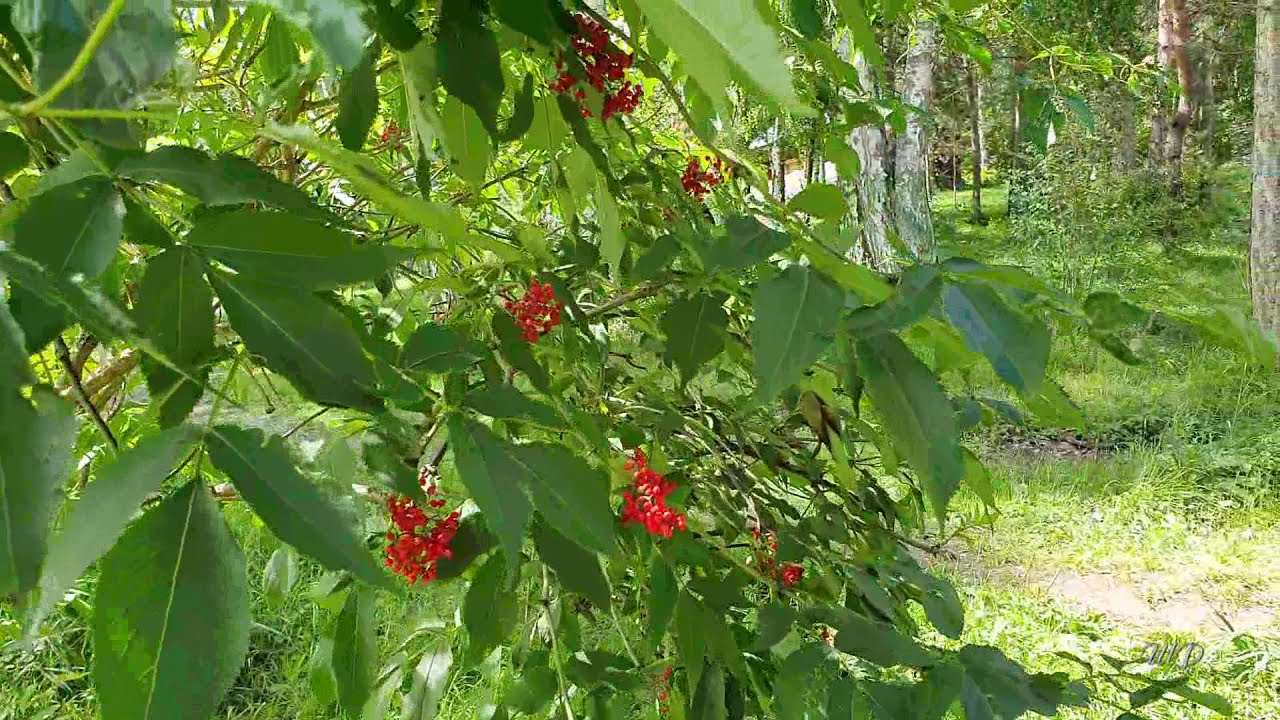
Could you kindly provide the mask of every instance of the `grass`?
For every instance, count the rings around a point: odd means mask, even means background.
[[[1102,655],[1131,657],[1149,640],[1173,635],[1205,645],[1206,657],[1191,673],[1194,686],[1229,697],[1241,718],[1280,718],[1280,630],[1274,622],[1233,634],[1208,625],[1187,634],[1161,625],[1159,614],[1142,622],[1084,606],[1055,584],[1063,578],[1105,575],[1132,587],[1144,601],[1200,596],[1228,615],[1244,607],[1280,608],[1280,430],[1272,420],[1280,406],[1280,378],[1242,363],[1234,354],[1173,332],[1136,334],[1131,340],[1149,362],[1127,367],[1080,336],[1061,332],[1051,361],[1053,375],[1088,414],[1087,437],[1101,448],[1098,460],[1058,454],[1034,442],[1056,430],[1033,427],[1028,450],[1010,447],[1010,427],[975,434],[971,440],[990,468],[1000,511],[989,528],[975,497],[959,496],[959,513],[972,524],[956,560],[935,566],[952,578],[966,600],[966,642],[995,645],[1036,671],[1081,671],[1057,652],[1072,653],[1100,666]],[[1007,189],[987,188],[984,193],[989,225],[969,224],[968,196],[944,192],[936,199],[937,225],[945,252],[1026,266],[1080,297],[1095,289],[1115,289],[1149,307],[1200,313],[1215,303],[1248,307],[1243,275],[1247,209],[1242,170],[1230,167],[1206,184],[1196,223],[1182,228],[1172,247],[1156,232],[1167,207],[1135,201],[1142,189],[1125,189],[1121,201],[1079,190],[1083,200],[1066,208],[1035,208],[1026,216],[1006,216]],[[243,506],[231,505],[226,515],[249,560],[255,626],[250,657],[217,716],[230,720],[331,719],[333,711],[316,701],[310,669],[314,641],[333,621],[340,598],[315,598],[328,579],[318,567],[301,561],[295,588],[276,604],[269,600],[261,574],[279,544]],[[89,667],[88,606],[82,599],[60,607],[33,653],[0,651],[0,720],[80,720],[95,715]],[[463,590],[457,583],[378,599],[379,658],[389,662],[402,652],[412,659],[447,640]],[[439,716],[453,720],[476,718],[507,678],[481,668],[453,682]],[[1189,704],[1164,704],[1142,709],[1146,718],[1190,719],[1211,716]],[[1065,712],[1067,718],[1115,718],[1114,690],[1092,708]],[[0,606],[0,644],[16,636],[17,624]],[[288,427],[287,412],[265,422]],[[1078,257],[1098,258],[1080,271]],[[530,617],[525,632],[536,631],[538,618]],[[91,593],[91,580],[76,592]],[[320,440],[308,431],[306,445]]]

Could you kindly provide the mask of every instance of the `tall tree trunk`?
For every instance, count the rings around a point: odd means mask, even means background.
[[[772,132],[772,144],[770,150],[770,169],[773,176],[773,192],[781,202],[786,202],[786,191],[785,166],[782,149],[781,125],[780,120],[775,120]]]
[[[1179,87],[1179,94],[1176,109],[1168,120],[1165,141],[1165,159],[1168,163],[1170,191],[1177,196],[1182,190],[1182,162],[1184,155],[1186,134],[1194,111],[1192,100],[1195,89],[1194,77],[1188,47],[1190,39],[1191,24],[1186,5],[1186,0],[1161,0],[1159,16],[1159,55],[1164,71],[1176,73]]]
[[[889,215],[887,197],[887,178],[885,168],[887,142],[879,126],[860,126],[853,129],[848,138],[848,143],[859,156],[860,170],[856,184],[857,204],[862,223],[861,234],[862,244],[861,253],[873,268],[883,272],[896,272],[897,266],[888,237]],[[867,94],[873,97],[877,94],[870,64],[861,53],[855,53],[854,64],[858,72],[860,83]]]
[[[933,57],[936,46],[937,25],[933,19],[921,19],[916,26],[916,36],[907,55],[904,72],[902,102],[919,109],[910,112],[905,132],[898,141],[895,165],[895,226],[900,238],[915,255],[927,261],[935,257],[934,239],[928,188],[928,115],[933,82]]]
[[[983,172],[985,161],[985,142],[982,124],[982,89],[975,72],[974,63],[971,59],[966,64],[966,83],[972,150],[973,154],[972,221],[979,224],[985,224],[986,220],[982,207]]]
[[[1022,138],[1022,80],[1025,69],[1025,62],[1019,59],[1014,59],[1012,64],[1011,123],[1011,133],[1009,143],[1010,158],[1009,167],[1014,170],[1018,169],[1020,164],[1020,153]]]
[[[1274,0],[1258,0],[1254,90],[1254,127],[1252,221],[1250,251],[1250,281],[1254,315],[1264,332],[1271,337],[1280,337],[1280,5]]]
[[[1137,134],[1135,114],[1136,108],[1133,96],[1126,87],[1120,86],[1117,92],[1118,112],[1117,116],[1119,135],[1113,166],[1118,171],[1128,173],[1136,167],[1137,146]]]
[[[1207,47],[1202,58],[1198,75],[1197,120],[1198,141],[1206,160],[1214,166],[1219,165],[1221,160],[1217,148],[1217,119],[1215,75],[1217,49]]]

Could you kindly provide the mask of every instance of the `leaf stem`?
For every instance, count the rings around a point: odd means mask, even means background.
[[[68,346],[59,334],[55,339],[55,348],[56,356],[68,375],[71,386],[82,407],[89,413],[95,424],[109,443],[115,453],[119,451],[119,444],[109,427],[83,387],[78,372],[75,367]]]
[[[126,7],[126,0],[112,0],[102,17],[98,21],[73,61],[71,65],[55,83],[39,96],[17,107],[17,111],[24,115],[36,114],[51,104],[84,73],[98,48],[105,40],[115,23]]]

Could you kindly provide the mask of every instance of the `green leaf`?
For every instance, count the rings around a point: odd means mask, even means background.
[[[1080,95],[1072,92],[1060,90],[1058,96],[1062,99],[1063,103],[1076,117],[1080,124],[1090,132],[1097,131],[1097,120],[1087,101]]]
[[[120,196],[109,180],[101,177],[88,177],[47,191],[33,198],[13,226],[13,249],[42,266],[52,277],[62,279],[81,275],[86,282],[97,278],[113,260],[122,235],[124,208]],[[16,286],[11,293],[10,309],[18,325],[23,329],[29,349],[33,352],[47,344],[66,325],[65,312],[58,306],[35,296],[34,289],[25,287],[14,277]]]
[[[210,279],[234,327],[249,350],[263,358],[267,367],[289,379],[305,397],[317,403],[372,411],[382,408],[382,402],[370,391],[377,385],[371,364],[364,353],[358,336],[344,315],[317,296],[283,287],[215,273]]]
[[[10,306],[14,319],[22,315],[29,325],[36,324],[34,335],[29,327],[21,327],[28,349],[34,352],[44,347],[57,333],[63,322],[64,315],[69,312],[86,329],[101,341],[125,337],[134,338],[135,329],[130,319],[110,300],[97,291],[71,278],[53,277],[47,269],[22,255],[0,248],[0,272],[8,276],[11,284]],[[51,317],[47,311],[50,305],[55,313]]]
[[[436,580],[445,580],[459,577],[477,559],[498,545],[497,537],[487,528],[482,513],[474,513],[463,518],[451,545],[452,557],[437,559],[436,564],[437,571]]]
[[[128,529],[100,564],[93,611],[93,677],[102,720],[161,720],[211,716],[239,672],[248,650],[250,617],[247,576],[244,559],[203,481],[192,481],[144,515]]]
[[[971,676],[966,673],[963,680],[960,700],[965,713],[966,720],[997,720],[995,716],[989,702]]]
[[[563,37],[564,33],[556,19],[554,7],[558,10],[559,6],[545,0],[491,0],[489,4],[491,10],[501,23],[544,45],[552,45],[554,41]]]
[[[476,112],[457,97],[452,95],[446,99],[441,115],[445,134],[444,143],[451,158],[450,167],[461,178],[470,184],[477,187],[483,184],[492,153],[492,141]]]
[[[321,637],[316,641],[308,666],[308,684],[316,701],[322,706],[327,707],[337,701],[336,679],[334,675],[332,664],[332,657],[334,641],[332,637]]]
[[[513,112],[502,132],[499,141],[505,143],[513,142],[524,136],[532,126],[534,109],[534,78],[532,74],[527,74],[521,89],[514,100]]]
[[[653,647],[660,647],[674,613],[679,589],[676,579],[669,566],[660,553],[654,553],[649,569],[647,590],[648,592],[647,635]]]
[[[285,545],[276,549],[270,557],[264,569],[263,580],[263,590],[269,607],[277,608],[283,605],[290,591],[296,582],[298,574],[298,558],[292,547]]]
[[[811,115],[813,111],[796,95],[778,37],[772,27],[762,18],[756,5],[728,0],[637,0],[653,31],[680,56],[686,69],[724,114],[728,106],[726,91],[734,77],[744,79],[771,97],[785,110],[799,116]]]
[[[688,691],[691,697],[698,686],[698,681],[705,661],[707,644],[706,637],[705,611],[701,603],[686,590],[681,590],[677,599],[674,617],[674,627],[677,649],[681,662],[685,666]]]
[[[826,720],[861,720],[866,717],[866,710],[853,678],[839,677],[832,680],[828,689],[828,699],[826,707]]]
[[[774,601],[761,607],[758,612],[758,636],[753,648],[756,652],[764,652],[781,642],[790,631],[796,620],[796,612],[791,608]]]
[[[823,156],[835,165],[841,179],[847,182],[856,182],[861,171],[861,161],[859,156],[848,143],[842,132],[836,132],[826,137],[823,148]]]
[[[511,446],[512,455],[522,470],[521,481],[528,490],[535,506],[549,525],[582,547],[604,555],[612,554],[615,541],[615,520],[609,497],[609,481],[604,473],[593,468],[563,446],[544,443],[532,443],[520,446]]]
[[[75,439],[77,423],[71,406],[50,392],[38,388],[32,394],[33,404],[19,394],[15,387],[0,386],[0,494],[0,598],[15,594],[22,596],[35,587],[45,560],[47,534],[56,504],[57,493],[70,469],[70,454]]]
[[[482,424],[455,414],[448,419],[449,446],[453,452],[458,474],[483,514],[487,525],[498,537],[513,567],[518,558],[532,509],[526,493],[526,471],[517,456],[519,448],[503,440]]]
[[[1191,688],[1184,683],[1167,688],[1169,692],[1191,702],[1213,711],[1219,715],[1230,717],[1234,714],[1232,704],[1224,697],[1215,693],[1202,691]]]
[[[518,618],[517,612],[518,596],[507,587],[505,567],[507,562],[502,553],[494,553],[478,570],[467,591],[462,608],[462,620],[470,638],[461,668],[470,668],[499,646],[514,631]]]
[[[623,232],[618,206],[611,194],[604,176],[599,176],[597,186],[594,192],[595,204],[600,231],[600,245],[601,255],[609,265],[616,278],[620,272],[621,262],[627,246],[626,236]]]
[[[349,591],[343,606],[334,624],[333,633],[332,665],[339,704],[349,716],[358,717],[373,691],[376,680],[378,648],[375,619],[376,605],[376,594],[372,589],[358,585]]]
[[[793,23],[803,36],[810,39],[815,39],[823,32],[824,28],[823,20],[817,7],[816,0],[788,0],[789,12]]]
[[[7,132],[1,132],[0,137],[0,178],[7,178],[26,167],[30,158],[28,145],[20,136]]]
[[[527,715],[535,715],[542,712],[554,699],[557,689],[556,672],[545,663],[521,668],[518,678],[503,698],[503,702],[514,710]]]
[[[815,620],[826,623],[836,629],[835,646],[838,650],[886,667],[901,665],[917,667],[928,666],[936,661],[933,655],[889,624],[872,620],[842,607],[835,606],[811,609],[808,613]]]
[[[504,90],[504,83],[496,38],[486,26],[478,5],[470,0],[442,0],[437,30],[437,61],[440,79],[447,92],[473,108],[490,135],[500,135],[497,121],[498,109]]]
[[[540,558],[554,571],[559,582],[565,589],[583,596],[598,608],[603,610],[611,605],[611,590],[597,557],[566,538],[541,521],[536,521],[533,527],[533,539]]]
[[[886,64],[879,48],[876,35],[872,28],[868,18],[863,0],[836,0],[836,7],[845,24],[849,28],[853,45],[868,61],[873,66],[882,67]]]
[[[379,683],[366,701],[359,715],[360,720],[386,720],[389,716],[389,711],[392,698],[401,686],[404,669],[405,656],[401,654],[392,659],[390,668],[383,668],[378,675]]]
[[[903,272],[892,295],[873,305],[858,308],[851,313],[845,325],[849,332],[856,335],[867,335],[891,331],[916,323],[931,310],[942,287],[941,276],[934,267],[925,265],[911,267]]]
[[[513,386],[503,383],[489,383],[468,393],[464,401],[465,405],[485,415],[495,418],[516,418],[530,421],[548,428],[565,428],[565,422],[556,409],[542,402],[529,398]]]
[[[339,109],[336,124],[342,145],[351,151],[360,151],[378,114],[379,96],[377,84],[376,65],[381,54],[381,44],[375,41],[365,52],[360,63],[343,75],[339,87]]]
[[[529,151],[545,151],[553,155],[559,148],[568,134],[568,129],[553,98],[545,96],[534,102],[530,129],[523,139],[523,147]],[[523,4],[525,0],[512,0]]]
[[[363,7],[355,0],[261,0],[295,25],[308,30],[317,44],[325,53],[330,67],[353,68],[360,62],[365,45],[372,33],[362,21]]]
[[[1090,294],[1086,299],[1083,306],[1092,327],[1101,332],[1112,332],[1130,327],[1148,321],[1149,313],[1138,306],[1126,300],[1120,295],[1112,291],[1098,291]]]
[[[790,210],[802,212],[822,220],[837,220],[847,214],[849,208],[842,192],[838,187],[824,183],[810,183],[786,204]]]
[[[901,456],[906,458],[923,482],[924,489],[940,522],[945,516],[946,506],[964,474],[964,467],[957,440],[952,407],[936,377],[895,334],[888,333],[857,340],[856,345],[860,371],[867,381],[867,393],[876,407],[883,425]]]
[[[925,680],[909,686],[881,683],[865,683],[864,688],[875,720],[898,720],[903,717],[915,720],[941,720],[960,693],[964,673],[957,665],[948,663],[930,668],[925,672]]]
[[[770,400],[799,378],[834,340],[844,302],[844,292],[835,283],[819,272],[808,267],[793,265],[777,276],[760,282],[752,298],[755,317],[751,332],[755,360],[754,369],[758,381],[757,394],[761,399]]]
[[[702,670],[696,691],[693,696],[688,719],[693,720],[727,720],[727,712],[725,696],[725,677],[723,669],[718,663],[707,662]]]
[[[804,645],[790,653],[780,666],[774,689],[774,711],[778,720],[804,720],[810,675],[825,661],[834,656],[834,651],[822,641]]]
[[[402,706],[401,717],[405,720],[433,720],[436,716],[439,704],[445,693],[450,670],[453,660],[449,644],[441,643],[437,648],[424,653],[414,670],[413,685]]]
[[[200,249],[239,272],[246,279],[281,285],[293,290],[328,289],[377,279],[414,254],[414,250],[371,243],[357,246],[351,234],[287,212],[237,210],[205,216],[199,220],[184,240],[187,244]]]
[[[711,245],[704,253],[704,260],[708,270],[743,268],[768,260],[772,255],[786,248],[791,242],[788,235],[767,227],[754,218],[747,216],[729,217],[725,222],[726,238]]]
[[[169,72],[175,55],[177,38],[171,3],[163,0],[126,3],[116,20],[113,30],[100,39],[101,43],[72,77],[77,78],[54,102],[55,107],[96,108],[109,109],[131,107],[149,87]],[[20,26],[35,53],[34,85],[38,91],[47,91],[78,64],[80,50],[93,32],[106,5],[87,2],[26,4]]]
[[[1020,392],[1035,393],[1043,383],[1050,347],[1049,331],[1042,322],[1038,322],[1013,309],[990,287],[977,284],[951,284],[945,291],[945,306],[951,322],[961,333],[970,351],[983,353],[1001,378]]]
[[[135,244],[164,248],[174,245],[174,238],[165,225],[149,210],[138,201],[126,195],[124,201],[126,210],[123,225],[125,237]]]
[[[667,338],[664,360],[670,365],[678,367],[685,384],[694,377],[700,367],[716,357],[724,348],[724,336],[729,317],[723,306],[728,296],[723,293],[701,293],[674,302],[663,316],[660,327]]]
[[[115,172],[120,176],[139,182],[159,182],[171,185],[209,205],[220,206],[259,203],[315,219],[331,220],[332,216],[297,187],[283,182],[245,158],[229,154],[211,157],[193,147],[167,146],[146,153],[134,152],[125,155],[116,165]]]
[[[1033,709],[1041,714],[1052,715],[1055,709],[1054,705],[1046,702],[1038,696],[1033,687],[1033,679],[1019,666],[1011,661],[997,648],[975,645],[968,645],[960,649],[958,656],[968,676],[987,699],[990,707],[999,718],[1018,717]]]
[[[481,348],[475,343],[447,326],[427,322],[420,325],[406,341],[400,353],[399,366],[409,371],[421,371],[438,374],[466,369],[478,359]]]
[[[35,383],[35,377],[31,371],[23,332],[11,314],[6,303],[0,301],[0,378],[6,378],[13,387]]]
[[[211,462],[229,477],[240,493],[276,536],[331,570],[346,570],[370,585],[387,585],[387,577],[341,513],[323,493],[300,474],[294,466],[283,438],[279,436],[267,436],[263,431],[223,424],[215,427],[205,443]]]
[[[199,368],[214,353],[214,316],[212,291],[203,275],[203,264],[198,256],[185,247],[171,247],[149,261],[139,287],[134,312],[139,329],[169,360],[185,370],[191,376],[201,379],[208,374]],[[152,401],[159,405],[159,422],[162,427],[171,427],[182,422],[192,410],[203,392],[203,387],[149,356],[142,359],[142,366]]]
[[[162,482],[194,441],[195,433],[190,427],[182,426],[161,431],[143,438],[135,447],[122,452],[107,466],[98,472],[97,478],[85,488],[80,498],[71,508],[62,524],[62,531],[52,541],[39,584],[39,600],[27,622],[27,634],[32,637],[42,621],[89,566],[112,547],[148,497],[159,490]]]
[[[272,15],[267,22],[262,48],[255,63],[264,78],[273,86],[282,87],[291,77],[300,63],[298,44],[294,41],[292,28],[282,16]]]
[[[499,354],[515,369],[524,373],[534,387],[544,392],[549,390],[549,378],[546,371],[533,355],[530,342],[525,341],[509,313],[494,313],[492,321],[492,329],[499,342]]]
[[[681,247],[679,241],[674,235],[666,234],[659,237],[654,243],[633,265],[631,273],[631,278],[636,281],[647,281],[652,279],[669,265],[673,259],[679,255]]]

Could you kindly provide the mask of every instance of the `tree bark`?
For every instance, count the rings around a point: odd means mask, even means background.
[[[928,188],[928,115],[933,83],[933,57],[936,45],[937,24],[933,19],[921,19],[916,26],[916,36],[907,55],[904,72],[902,98],[903,102],[917,109],[910,112],[905,131],[897,144],[895,167],[895,226],[899,236],[913,254],[928,262],[935,258],[934,238]]]
[[[1018,169],[1020,162],[1020,154],[1022,135],[1022,98],[1021,87],[1023,74],[1025,70],[1025,63],[1019,59],[1014,59],[1012,66],[1012,84],[1011,131],[1009,143],[1010,158],[1009,167],[1014,170]]]
[[[1159,57],[1163,68],[1176,74],[1179,88],[1179,94],[1175,110],[1167,122],[1167,135],[1164,139],[1164,157],[1168,164],[1170,192],[1176,195],[1182,191],[1182,163],[1184,155],[1186,134],[1194,111],[1192,101],[1195,91],[1195,81],[1188,48],[1190,40],[1191,25],[1186,6],[1186,0],[1161,0],[1158,25]]]
[[[1250,247],[1250,273],[1251,295],[1255,318],[1265,333],[1272,338],[1280,337],[1280,4],[1275,0],[1258,0],[1254,90],[1254,127],[1252,219]]]
[[[885,164],[887,143],[880,127],[860,126],[852,130],[847,141],[859,156],[860,170],[856,185],[857,204],[862,222],[862,243],[861,254],[874,269],[884,272],[896,272],[897,266],[888,237],[889,218]],[[869,62],[861,53],[855,53],[854,63],[859,75],[859,80],[865,92],[874,97],[877,93]]]
[[[985,224],[986,220],[982,207],[983,172],[985,161],[985,142],[982,124],[982,89],[975,72],[974,62],[970,60],[966,64],[966,84],[973,158],[972,208],[971,219],[974,223]]]
[[[1135,114],[1136,109],[1133,96],[1126,87],[1121,86],[1118,92],[1118,113],[1117,117],[1119,133],[1117,150],[1113,165],[1116,170],[1127,173],[1133,171],[1136,165],[1137,151],[1137,132]]]
[[[1199,145],[1207,161],[1216,167],[1221,161],[1217,148],[1217,124],[1215,70],[1217,49],[1212,47],[1206,49],[1199,66],[1197,108],[1197,133],[1199,137]]]
[[[785,164],[782,149],[781,125],[779,120],[775,120],[772,132],[772,144],[770,150],[770,167],[773,178],[773,193],[782,202],[786,202]]]

